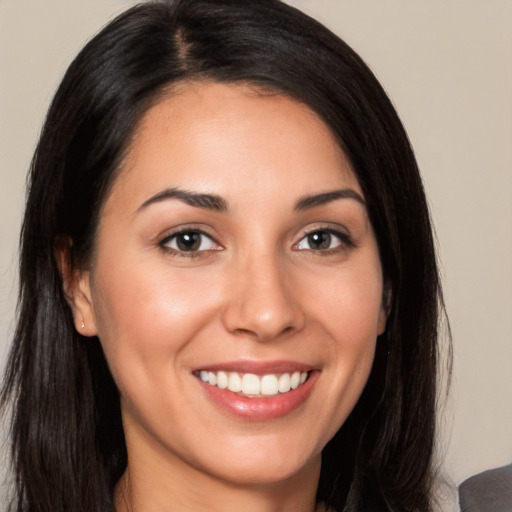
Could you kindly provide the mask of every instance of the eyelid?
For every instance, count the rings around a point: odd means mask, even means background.
[[[215,237],[206,230],[196,225],[184,225],[168,231],[163,235],[158,238],[157,246],[164,252],[178,257],[191,258],[199,256],[204,256],[214,251],[221,251],[225,249],[217,240]],[[347,229],[343,226],[334,227],[332,225],[316,225],[302,232],[298,241],[291,248],[296,251],[306,251],[326,255],[356,247],[355,243]],[[184,233],[196,233],[209,239],[215,247],[204,249],[187,251],[174,248],[169,246],[170,241]],[[307,237],[318,232],[322,232],[327,233],[337,238],[340,242],[335,247],[323,249],[305,248],[299,248],[298,245]]]
[[[171,231],[160,237],[157,246],[163,251],[172,255],[182,257],[187,257],[191,258],[203,255],[212,251],[219,251],[224,249],[212,235],[201,228],[194,226],[183,226]],[[182,234],[186,234],[191,233],[198,234],[211,240],[215,246],[214,248],[186,251],[181,250],[178,248],[174,248],[169,246],[170,241],[176,238]]]
[[[324,254],[345,248],[354,248],[356,245],[350,234],[347,230],[340,227],[336,228],[332,227],[332,225],[318,225],[303,232],[299,240],[293,246],[293,250],[307,250]],[[318,232],[324,232],[336,237],[340,240],[340,244],[334,248],[321,250],[307,249],[298,249],[298,245],[307,237]]]

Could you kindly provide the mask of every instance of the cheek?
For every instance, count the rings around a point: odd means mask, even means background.
[[[311,283],[311,285],[316,287],[316,293],[310,293],[315,299],[312,303],[316,317],[321,319],[333,339],[338,341],[340,345],[357,345],[364,344],[370,340],[375,341],[378,334],[383,311],[382,296],[383,291],[381,270],[378,261],[372,264],[359,265],[349,269],[344,268],[321,282]]]
[[[332,435],[344,421],[358,400],[368,379],[372,367],[379,328],[379,322],[382,312],[382,278],[379,264],[375,264],[340,272],[335,280],[324,283],[323,292],[315,294],[323,299],[316,302],[314,316],[330,340],[326,347],[329,353],[330,384],[326,394],[331,398],[325,402],[332,405],[331,415],[333,428]]]
[[[355,388],[361,388],[356,393],[362,391],[371,370],[379,328],[379,324],[382,308],[382,288],[380,284],[380,274],[367,274],[352,277],[344,283],[344,288],[338,292],[337,313],[333,311],[333,320],[329,327],[331,335],[335,340],[335,358],[343,371],[352,376],[353,383]]]
[[[115,379],[120,384],[119,380],[134,380],[135,375],[144,380],[161,366],[163,371],[170,371],[164,365],[179,365],[180,361],[177,357],[199,330],[211,319],[216,310],[214,289],[198,277],[192,279],[185,273],[170,272],[164,266],[150,265],[132,260],[126,264],[120,260],[116,266],[103,265],[95,274],[93,299],[99,337],[108,362]]]

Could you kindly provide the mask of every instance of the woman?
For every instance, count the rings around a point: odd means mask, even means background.
[[[2,395],[4,405],[13,400],[12,449],[17,486],[12,511],[261,510],[432,510],[438,314],[441,298],[428,210],[414,156],[397,115],[374,76],[352,50],[320,24],[276,0],[186,0],[143,4],[121,15],[97,35],[72,63],[53,101],[34,158],[22,237],[19,320]]]

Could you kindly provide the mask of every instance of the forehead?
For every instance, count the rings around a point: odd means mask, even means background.
[[[271,196],[301,195],[349,186],[360,192],[360,188],[349,162],[326,124],[307,106],[284,95],[242,85],[210,83],[185,84],[161,99],[147,111],[137,126],[114,190],[129,192],[143,200],[142,194],[155,194],[160,189],[171,186],[194,189],[223,195],[234,200],[242,192],[251,192]]]

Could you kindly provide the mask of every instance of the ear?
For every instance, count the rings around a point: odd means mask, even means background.
[[[390,282],[387,280],[385,280],[383,290],[382,302],[381,307],[379,314],[378,321],[378,336],[384,333],[386,329],[386,325],[389,314],[391,309],[392,297],[392,290]]]
[[[72,311],[76,330],[83,336],[97,336],[97,331],[96,322],[92,297],[90,279],[90,271],[74,268],[72,260],[72,240],[67,236],[59,236],[55,244],[55,257],[61,275],[63,290],[67,301]]]

